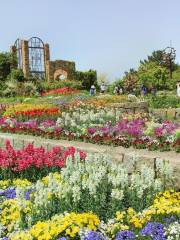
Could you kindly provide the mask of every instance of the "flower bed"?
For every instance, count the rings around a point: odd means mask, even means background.
[[[49,118],[53,118],[60,115],[60,111],[58,107],[52,105],[46,104],[38,104],[40,105],[32,104],[17,104],[15,105],[10,105],[10,106],[6,108],[6,110],[3,115],[5,117],[13,117],[17,119],[17,120],[21,120],[25,121],[33,118],[37,118],[40,120]]]
[[[5,149],[0,148],[0,179],[7,178],[7,177],[12,178],[22,177],[30,179],[38,179],[38,178],[46,175],[50,172],[58,171],[65,166],[66,159],[70,156],[74,158],[75,151],[75,147],[70,147],[64,150],[59,147],[54,147],[51,151],[47,151],[42,147],[36,148],[31,144],[27,145],[24,149],[19,150],[15,150],[12,146],[9,141],[6,141]],[[80,155],[80,159],[85,159],[85,153],[79,150],[78,153]]]
[[[64,88],[60,88],[47,91],[49,92],[42,93],[42,96],[56,95],[60,94],[61,95],[68,95],[75,94],[80,92],[80,90],[75,89],[68,87],[62,87]]]
[[[14,178],[14,175],[6,177],[0,181],[0,238],[11,240],[39,240],[80,239],[84,240],[97,239],[117,240],[122,239],[156,239],[176,239],[176,234],[178,237],[180,206],[180,193],[167,189],[173,187],[173,179],[172,170],[167,161],[158,160],[156,174],[153,169],[144,164],[140,169],[136,168],[137,159],[133,156],[129,163],[135,167],[130,177],[126,165],[113,162],[109,156],[96,154],[88,154],[83,162],[79,154],[76,150],[73,157],[67,157],[65,167],[59,169],[59,172],[50,173],[45,177],[39,176],[35,182],[30,168],[29,180],[23,178],[21,179]],[[172,235],[175,238],[167,238]],[[10,162],[7,159],[3,162]],[[173,227],[174,231],[170,231]]]
[[[136,148],[143,149],[166,151],[170,150],[174,150],[180,153],[180,147],[179,124],[175,124],[169,121],[167,121],[161,124],[157,123],[151,122],[137,118],[133,119],[121,119],[117,123],[111,118],[111,114],[106,116],[106,120],[110,120],[107,122],[105,122],[104,118],[101,118],[100,113],[92,114],[93,120],[90,115],[81,115],[81,113],[77,115],[75,114],[71,116],[63,113],[61,118],[57,119],[57,121],[52,120],[48,120],[39,122],[39,120],[35,120],[24,122],[18,121],[14,119],[6,118],[0,118],[0,131],[5,132],[30,134],[50,138],[58,139],[77,140],[89,142],[99,144],[104,144],[118,146],[128,147],[132,146]],[[76,118],[80,116],[79,120]]]

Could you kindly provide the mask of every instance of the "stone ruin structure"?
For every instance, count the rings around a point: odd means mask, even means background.
[[[44,43],[40,38],[36,37],[33,37],[28,40],[24,40],[18,39],[15,42],[13,46],[11,46],[11,51],[17,58],[17,68],[22,70],[26,78],[32,76],[36,77],[40,79],[45,79],[50,82],[56,80],[57,80],[62,77],[68,79],[68,80],[72,80],[76,70],[75,66],[75,62],[70,61],[60,60],[51,61],[50,58],[50,50],[49,45],[48,43]]]

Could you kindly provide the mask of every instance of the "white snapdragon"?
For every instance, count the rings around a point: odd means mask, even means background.
[[[156,163],[157,171],[161,174],[159,175],[163,175],[166,179],[172,179],[173,173],[173,169],[171,165],[170,165],[168,161],[163,160],[159,158],[156,159]]]
[[[111,196],[112,198],[120,201],[123,199],[124,195],[124,191],[117,188],[116,189],[112,189]]]

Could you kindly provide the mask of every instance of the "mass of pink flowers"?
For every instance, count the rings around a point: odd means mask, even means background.
[[[132,146],[136,148],[146,148],[150,150],[159,150],[163,151],[172,150],[179,152],[180,150],[179,138],[175,138],[175,132],[180,128],[180,124],[171,122],[172,121],[166,121],[153,127],[147,135],[147,122],[143,119],[138,118],[129,120],[130,119],[122,119],[115,123],[110,121],[101,126],[95,125],[88,124],[84,127],[85,131],[81,132],[79,126],[75,127],[67,126],[59,126],[55,120],[48,119],[43,121],[39,121],[38,119],[30,120],[25,122],[21,121],[18,121],[14,118],[6,118],[2,117],[4,118],[0,118],[0,131],[5,132],[23,134],[29,134],[49,138],[57,139],[78,140],[99,144],[105,144],[119,146],[128,147]]]
[[[6,141],[5,148],[0,148],[0,168],[5,170],[6,169],[11,169],[12,172],[20,172],[28,169],[32,167],[36,169],[40,169],[45,167],[49,168],[56,167],[61,168],[65,166],[65,164],[67,157],[71,156],[73,159],[76,152],[76,150],[74,147],[70,147],[64,150],[61,147],[57,146],[48,151],[46,151],[44,147],[34,147],[33,144],[29,144],[24,148],[19,150],[15,150],[11,144],[10,141]],[[86,156],[85,152],[78,150],[78,154],[80,155],[80,159],[84,160]]]

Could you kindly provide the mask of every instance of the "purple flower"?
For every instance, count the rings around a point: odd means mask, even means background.
[[[67,238],[63,237],[62,237],[57,240],[67,240]]]
[[[7,189],[3,191],[0,192],[0,196],[4,196],[8,199],[12,199],[16,198],[16,190],[14,188],[10,188],[8,189]],[[30,195],[32,191],[33,190],[28,190],[30,191],[25,192],[24,196],[26,200],[30,200]]]
[[[168,224],[169,224],[177,220],[174,216],[169,217],[171,218],[165,218],[165,222]]]
[[[103,127],[99,130],[105,135],[107,135],[110,131],[109,127]]]
[[[84,240],[106,240],[106,239],[100,232],[92,231],[88,231],[84,238]]]
[[[96,129],[94,128],[88,128],[88,134],[93,135],[96,131]]]
[[[161,128],[155,128],[154,132],[157,137],[159,137],[163,136],[163,129]]]
[[[25,192],[25,196],[24,196],[26,200],[30,200],[30,195],[32,191],[33,190],[28,190],[30,191]]]
[[[45,128],[56,126],[54,125],[56,124],[55,121],[51,120],[46,120],[42,122],[41,123],[40,125]]]
[[[19,127],[35,128],[39,125],[38,124],[37,120],[29,120],[31,121],[24,122],[20,122],[16,125]]]
[[[133,232],[129,230],[122,230],[124,231],[119,231],[116,236],[115,239],[116,240],[131,240],[135,238],[136,237],[134,233],[135,232]]]
[[[152,240],[163,240],[167,239],[165,237],[164,227],[161,223],[153,222],[149,222],[141,231],[141,235],[146,236],[151,236],[152,238]]]
[[[0,196],[4,196],[8,199],[14,199],[16,197],[16,193],[15,189],[11,188],[5,190],[1,192],[0,191]]]

